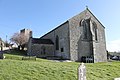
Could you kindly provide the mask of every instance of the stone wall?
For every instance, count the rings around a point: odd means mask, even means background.
[[[88,13],[91,17],[92,21],[94,21],[97,25],[97,35],[98,39],[96,42],[94,39],[94,34],[93,37],[93,48],[94,58],[94,62],[106,62],[107,60],[106,46],[105,32],[105,28],[97,19],[94,15],[93,16],[89,10]]]
[[[98,41],[93,41],[94,53],[94,62],[103,62],[107,61],[107,57],[106,48],[105,33],[105,31],[103,27],[99,27],[100,26],[101,26],[98,22],[97,26],[98,25]]]
[[[53,50],[53,45],[48,44],[50,45],[44,44],[33,44],[31,47],[31,51],[32,55],[31,53],[32,56],[40,57],[44,57],[53,56],[54,54],[53,55],[54,48]],[[43,45],[45,48],[45,52],[43,52],[43,48],[42,50]]]
[[[96,18],[87,8],[86,10],[70,19],[69,20],[70,37],[70,52],[71,60],[72,60],[76,61],[81,59],[81,56],[88,56],[93,55],[94,57],[94,62],[102,62],[107,61],[106,51],[106,47],[105,36],[104,27]],[[90,18],[91,22],[90,21],[90,26],[92,38],[92,41],[85,41],[81,40],[83,30],[80,24],[81,20],[86,19],[87,19]],[[97,34],[98,40],[96,41],[94,40],[95,36],[92,29],[93,29],[92,26],[93,28],[92,24],[92,20],[93,21],[97,24],[97,31],[98,29]]]
[[[68,25],[69,27],[68,23],[69,22],[66,23],[57,29],[55,31],[55,36],[58,36],[59,38],[59,50],[56,50],[56,55],[58,56],[62,56],[62,58],[69,59],[70,58],[69,53],[70,53],[69,50],[69,33],[68,35],[69,32]],[[62,52],[61,50],[63,47],[64,51]]]
[[[55,56],[58,56],[63,58],[64,59],[70,59],[70,55],[69,52],[70,54],[69,49],[69,33],[68,35],[69,31],[69,27],[67,26],[69,26],[68,22],[66,22],[64,23],[53,30],[47,34],[42,37],[44,39],[51,39],[54,43],[54,52]],[[59,50],[56,50],[56,44],[55,39],[56,41],[56,36],[60,37],[59,38]],[[63,52],[61,52],[61,49],[63,49]]]
[[[78,60],[78,49],[79,51],[78,45],[80,38],[80,37],[82,33],[81,29],[82,31],[82,28],[80,26],[80,21],[85,17],[84,13],[85,15],[85,11],[83,11],[83,12],[75,16],[70,19],[69,20],[69,26],[70,34],[69,32],[70,36],[70,52],[71,60],[76,61]],[[82,46],[82,45],[81,44],[81,46]]]

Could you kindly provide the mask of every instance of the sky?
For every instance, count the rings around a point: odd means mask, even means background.
[[[97,17],[100,22],[104,25],[106,34],[106,40],[107,50],[110,51],[120,51],[120,19],[120,0],[0,0],[0,36],[5,42],[6,38],[9,42],[9,40],[12,35],[20,30],[25,28],[30,29],[33,31],[33,37],[39,37],[53,29],[67,20],[79,13],[85,10],[87,5],[93,14]],[[6,37],[7,35],[7,39]]]

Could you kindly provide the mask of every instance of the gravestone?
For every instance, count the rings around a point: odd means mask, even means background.
[[[78,70],[78,80],[86,80],[86,68],[83,62],[79,67]]]
[[[114,80],[120,80],[120,78],[114,78]]]

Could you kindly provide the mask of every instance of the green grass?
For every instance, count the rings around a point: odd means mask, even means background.
[[[5,58],[7,59],[20,60],[35,60],[36,57],[34,56],[32,57],[26,56],[26,51],[20,51],[16,50],[12,50],[6,53],[4,53]]]
[[[115,62],[114,60],[114,62],[100,63],[90,64],[86,64],[87,70],[87,79],[90,80],[114,80],[114,78],[120,77],[120,62]]]
[[[10,54],[3,54],[5,55],[7,59],[0,60],[0,80],[77,80],[77,69],[80,63],[76,62],[56,62],[43,59],[37,58],[37,60],[36,61],[32,60],[22,60],[20,59],[24,56],[22,55],[15,55],[8,53]],[[87,69],[87,80],[112,80],[117,77],[120,77],[120,62],[108,62],[104,63],[97,63],[91,64],[93,63],[87,64],[89,63],[85,64]],[[15,51],[14,54],[17,54]]]
[[[13,60],[7,59],[5,60],[0,60],[0,80],[77,80],[77,74],[76,76],[77,68],[78,64],[76,63],[61,63],[44,60],[40,59],[42,60],[39,59],[38,61],[27,61]]]

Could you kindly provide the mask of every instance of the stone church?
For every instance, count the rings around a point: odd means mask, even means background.
[[[66,59],[74,61],[81,61],[83,57],[88,57],[92,58],[94,62],[103,62],[107,61],[106,47],[105,34],[105,28],[100,22],[91,12],[87,7],[84,11],[77,15],[73,17],[68,20],[51,31],[39,38],[32,38],[32,36],[29,40],[28,49],[28,55],[34,56],[47,58],[48,57],[59,57],[62,59]]]

